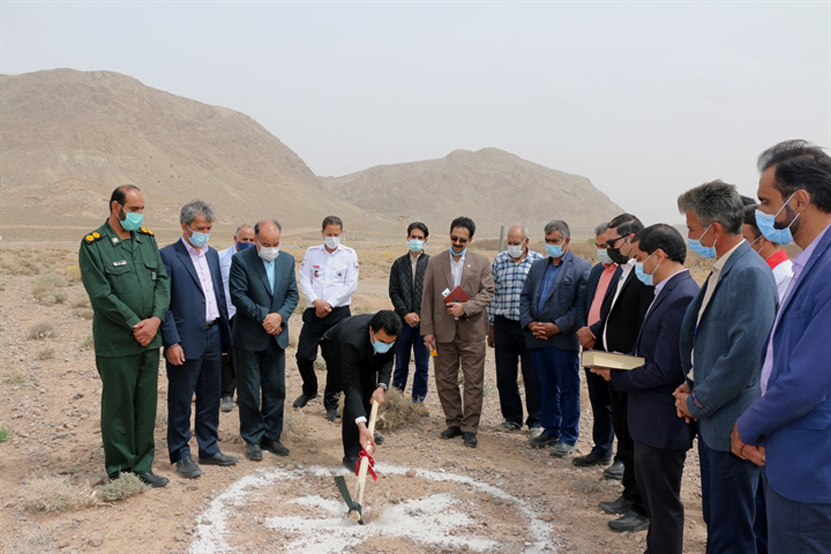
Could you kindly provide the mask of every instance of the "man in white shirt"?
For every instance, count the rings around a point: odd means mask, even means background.
[[[238,227],[233,237],[233,246],[218,252],[220,268],[229,318],[229,323],[232,327],[236,308],[231,301],[229,286],[229,275],[233,255],[246,248],[255,246],[255,235],[254,228],[246,223]],[[236,376],[233,364],[232,350],[230,348],[228,353],[222,355],[221,400],[220,408],[222,412],[230,412],[233,408],[233,397],[236,387]]]
[[[299,271],[300,287],[306,300],[307,308],[303,315],[303,325],[298,342],[296,358],[298,369],[303,380],[302,393],[293,403],[294,408],[301,408],[318,395],[318,384],[314,366],[320,340],[326,331],[350,315],[351,296],[357,289],[359,270],[357,254],[353,249],[341,244],[343,233],[343,222],[338,216],[327,216],[322,223],[323,244],[308,248]],[[342,389],[341,379],[336,371],[327,371],[327,380],[324,395],[324,404],[328,420],[333,421],[340,417],[337,409],[339,393]]]

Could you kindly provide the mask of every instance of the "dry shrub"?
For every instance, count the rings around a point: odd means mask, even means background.
[[[91,307],[88,296],[83,295],[77,297],[72,301],[71,306],[74,308],[87,308]]]
[[[28,331],[27,338],[31,340],[43,340],[56,337],[57,335],[52,324],[48,322],[42,321],[31,326]]]
[[[80,265],[76,264],[65,268],[64,273],[69,282],[74,283],[81,281],[81,275],[79,266]]]
[[[13,369],[7,371],[4,375],[3,381],[8,384],[17,386],[22,385],[25,381],[25,377],[23,373],[18,369]]]
[[[37,354],[37,359],[41,361],[50,360],[55,359],[55,353],[54,349],[50,348],[46,348],[42,350]]]
[[[306,434],[308,428],[305,416],[304,416],[300,410],[284,410],[283,421],[283,431],[292,433],[292,434],[301,436]]]
[[[19,256],[15,261],[11,262],[6,266],[9,272],[15,275],[27,275],[27,276],[40,274],[43,266],[31,260],[31,259]]]
[[[45,475],[39,475],[24,481],[19,493],[21,504],[27,510],[35,512],[57,513],[85,508],[95,503],[96,493],[88,486],[83,486],[72,484],[67,476]]]
[[[46,274],[39,277],[35,280],[35,284],[37,285],[52,286],[50,287],[61,288],[66,287],[68,284],[66,277],[55,273],[49,273],[51,274]]]
[[[89,350],[94,347],[94,339],[92,334],[90,334],[80,343],[79,348],[80,351],[85,351]]]
[[[376,424],[376,430],[393,431],[407,427],[415,423],[422,418],[427,417],[428,413],[423,403],[416,403],[393,387],[386,392],[386,401],[379,410],[379,414]]]
[[[144,492],[150,487],[140,480],[138,476],[132,473],[122,473],[118,479],[112,480],[98,489],[98,494],[101,499],[108,502],[122,500]]]
[[[68,299],[67,295],[63,292],[56,289],[55,286],[48,284],[41,283],[35,285],[32,290],[32,295],[37,301],[43,305],[48,306],[65,303]]]
[[[53,535],[51,531],[43,529],[39,527],[28,527],[23,530],[22,534],[13,540],[4,541],[4,552],[7,554],[30,554],[34,553],[43,554],[57,554],[59,550]]]
[[[71,312],[74,316],[82,319],[91,320],[94,318],[94,311],[90,308],[74,308]]]

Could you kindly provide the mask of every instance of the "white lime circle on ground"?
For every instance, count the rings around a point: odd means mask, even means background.
[[[442,471],[417,470],[418,478],[454,483],[490,496],[506,504],[505,510],[521,511],[527,530],[525,538],[507,543],[480,533],[460,531],[474,523],[476,515],[471,513],[472,505],[449,492],[430,494],[405,500],[393,505],[385,505],[377,518],[367,525],[359,525],[348,518],[344,501],[316,495],[302,495],[281,499],[283,506],[294,505],[298,512],[313,508],[317,516],[289,515],[266,517],[264,525],[280,537],[279,545],[259,545],[258,551],[287,552],[342,553],[375,536],[405,539],[424,546],[459,548],[465,546],[471,551],[520,551],[529,553],[554,551],[551,525],[538,519],[539,514],[526,502],[494,486],[478,482],[469,477]],[[338,473],[330,467],[311,466],[293,469],[270,468],[242,477],[213,499],[197,520],[195,539],[188,550],[194,554],[208,554],[238,551],[229,520],[235,512],[246,506],[249,496],[279,482],[298,481],[309,476],[330,477]],[[379,474],[404,476],[409,468],[379,463],[375,467]],[[363,508],[364,520],[370,519],[371,505]]]

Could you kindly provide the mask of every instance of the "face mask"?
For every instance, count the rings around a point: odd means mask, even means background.
[[[376,338],[373,343],[373,347],[376,353],[381,354],[385,354],[391,349],[395,342],[387,344],[381,341]]]
[[[236,242],[236,247],[238,251],[242,251],[246,249],[254,246],[254,243],[248,242]]]
[[[606,251],[608,255],[612,262],[617,263],[621,265],[628,263],[628,257],[623,255],[618,248],[607,248]]]
[[[704,258],[712,259],[716,257],[715,242],[714,242],[713,246],[707,247],[701,244],[700,240],[708,231],[712,225],[712,222],[697,240],[688,238],[688,244],[691,250],[700,256]]]
[[[123,219],[119,218],[119,221],[123,229],[130,231],[135,231],[141,228],[141,225],[143,221],[143,214],[139,213],[131,212],[127,212],[122,205],[121,208],[125,214],[125,218]]]
[[[507,245],[507,251],[513,259],[517,259],[521,257],[524,251],[524,245]]]
[[[408,244],[411,252],[417,253],[422,251],[424,243],[424,240],[412,239],[408,241]]]
[[[546,244],[545,249],[548,256],[552,258],[559,258],[563,256],[562,244],[558,244],[554,245],[550,244]]]
[[[341,237],[333,237],[324,237],[324,244],[328,249],[333,250],[337,249],[339,245]]]
[[[280,247],[267,247],[261,246],[259,250],[259,256],[267,262],[271,262],[278,257],[279,253]]]
[[[597,252],[599,262],[605,264],[609,264],[614,263],[612,259],[605,248],[603,249],[598,249]]]
[[[208,242],[211,233],[205,233],[194,231],[190,229],[192,234],[188,241],[195,247],[201,248],[205,246]]]
[[[793,242],[793,237],[790,229],[793,224],[801,214],[797,214],[785,228],[779,229],[775,228],[776,223],[775,219],[779,214],[788,204],[793,197],[795,193],[793,193],[778,211],[773,215],[764,213],[757,209],[755,215],[757,225],[765,238],[770,241],[784,245]]]
[[[457,253],[453,250],[453,246],[450,246],[449,249],[451,253],[452,256],[457,256],[459,257],[464,255],[465,254],[467,249],[466,248],[460,252],[458,253]]]
[[[637,277],[641,282],[647,286],[653,286],[654,282],[654,274],[660,264],[660,262],[655,268],[651,274],[646,273],[644,269],[645,260],[644,262],[636,262],[635,267],[635,273]],[[647,260],[653,256],[651,254],[647,259]]]

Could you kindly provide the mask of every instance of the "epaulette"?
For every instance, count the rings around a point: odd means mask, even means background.
[[[140,232],[147,235],[154,236],[154,235],[153,231],[143,227],[139,229]]]
[[[84,241],[87,243],[92,243],[102,238],[102,236],[98,231],[94,231],[84,237]]]

